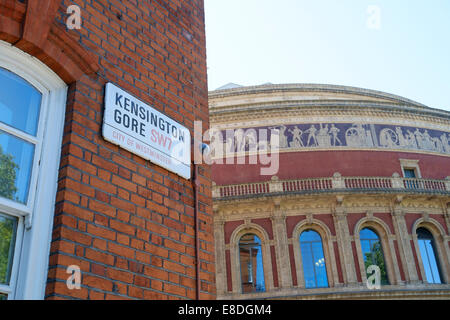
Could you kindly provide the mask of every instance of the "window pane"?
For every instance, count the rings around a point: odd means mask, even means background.
[[[317,287],[327,287],[328,283],[325,262],[322,244],[321,242],[313,242],[312,245],[314,256],[314,263],[315,271],[316,275]]]
[[[0,214],[0,283],[3,284],[8,285],[10,281],[11,271],[14,254],[15,241],[17,226],[17,218],[10,217],[2,214]]]
[[[318,233],[312,230],[307,230],[300,235],[300,248],[302,257],[303,271],[305,282],[305,287],[309,288],[328,287],[328,282],[327,275],[322,243],[322,239]]]
[[[387,273],[382,246],[381,242],[377,234],[372,230],[366,228],[360,231],[360,237],[361,247],[364,259],[365,268],[367,272],[368,266],[375,265],[380,268],[381,278],[381,284],[385,285],[390,283],[388,281]]]
[[[320,235],[316,232],[312,230],[307,230],[309,231],[304,231],[301,235],[301,239],[300,239],[302,242],[307,241],[321,241],[321,239]]]
[[[427,229],[423,228],[419,228],[417,231],[419,248],[421,256],[427,282],[429,283],[442,284],[441,280],[439,267],[434,243],[434,239],[431,233]]]
[[[243,236],[240,241],[239,246],[241,277],[243,293],[256,292],[265,292],[265,285],[263,265],[261,241],[256,235],[249,234]]]
[[[0,68],[0,121],[6,124],[32,135],[36,135],[39,117],[42,94],[38,91],[26,81],[14,74],[4,69]]]
[[[360,239],[374,240],[378,240],[379,239],[376,233],[370,229],[366,228],[364,228],[364,229],[360,231]]]
[[[34,145],[13,136],[0,130],[0,197],[5,198],[25,204],[27,201],[34,154]]]
[[[416,178],[415,170],[413,169],[404,169],[405,178]]]
[[[419,240],[419,247],[423,264],[426,277],[426,280],[430,283],[434,283],[433,274],[431,269],[430,258],[428,254],[427,249],[426,240]]]
[[[314,264],[314,260],[312,251],[310,243],[301,243],[301,248],[302,258],[303,268],[305,283],[306,288],[314,288],[316,283],[315,284]]]
[[[432,242],[431,240],[424,240],[426,247],[427,250],[430,267],[431,270],[433,283],[440,284],[441,282],[437,261],[435,253]]]

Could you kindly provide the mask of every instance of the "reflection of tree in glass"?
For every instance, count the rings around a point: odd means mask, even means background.
[[[16,175],[16,171],[19,167],[13,160],[13,156],[9,154],[4,154],[1,145],[0,147],[0,196],[6,198],[13,200],[14,196],[17,191],[17,187],[15,185]]]
[[[389,284],[388,281],[386,269],[381,245],[382,244],[378,241],[373,244],[373,245],[370,252],[365,253],[365,267],[366,271],[367,269],[370,265],[375,265],[379,267],[380,268],[381,276],[381,285],[385,285]]]
[[[6,284],[5,283],[9,282],[9,275],[10,271],[9,268],[10,264],[9,263],[10,257],[9,257],[11,250],[11,245],[13,240],[12,238],[14,234],[15,224],[14,220],[8,219],[3,219],[2,220],[0,216],[0,283]]]

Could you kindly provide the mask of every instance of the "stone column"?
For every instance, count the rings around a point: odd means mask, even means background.
[[[450,283],[450,246],[449,242],[450,238],[448,237],[450,234],[450,207],[445,207],[444,217],[447,227],[448,232],[449,230],[449,234],[447,234],[447,237],[444,237],[443,241],[444,247],[445,252],[446,250],[446,255],[448,259],[448,265],[447,283]],[[448,176],[449,180],[450,180],[450,179]]]
[[[401,209],[395,208],[392,211],[392,215],[395,232],[399,250],[400,252],[400,256],[405,274],[406,281],[410,283],[417,283],[419,280],[416,267],[410,240],[410,237],[407,228],[404,212]]]
[[[227,276],[226,268],[225,247],[225,243],[224,228],[225,220],[215,212],[214,225],[215,248],[215,252],[216,264],[215,262],[216,270],[216,287],[218,296],[225,294],[227,290],[227,283],[226,274]]]
[[[290,260],[289,255],[287,234],[286,225],[286,216],[281,210],[279,202],[275,202],[274,212],[271,218],[273,228],[275,244],[276,252],[277,264],[281,288],[292,288],[292,278],[290,266]]]
[[[338,244],[339,252],[341,258],[344,280],[345,285],[352,286],[357,286],[357,279],[353,253],[351,243],[351,239],[349,231],[347,218],[347,214],[343,208],[336,208],[333,217],[336,230],[336,235]]]
[[[448,229],[450,233],[450,207],[445,207],[444,210],[444,217],[447,227],[447,231]]]

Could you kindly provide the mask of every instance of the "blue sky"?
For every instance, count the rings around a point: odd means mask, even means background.
[[[378,90],[402,96],[435,108],[450,110],[450,0],[375,0],[371,1],[361,0],[205,0],[209,90],[213,90],[230,82],[242,85],[256,85],[266,83],[317,83],[346,85]]]

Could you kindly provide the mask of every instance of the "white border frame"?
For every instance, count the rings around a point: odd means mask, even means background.
[[[7,299],[16,299],[35,300],[44,298],[47,279],[49,257],[59,169],[67,94],[67,85],[51,70],[39,60],[1,40],[0,43],[0,67],[7,69],[28,81],[43,93],[38,136],[42,139],[41,150],[35,150],[35,154],[40,154],[40,159],[35,159],[35,164],[40,166],[39,171],[34,167],[33,176],[30,182],[30,195],[34,194],[28,201],[27,206],[16,207],[16,214],[25,218],[20,220],[21,224],[18,228],[17,240],[21,240],[21,249],[15,253],[13,268],[16,277],[10,281],[13,291]],[[18,234],[23,227],[23,238]],[[37,188],[32,192],[32,188]]]

